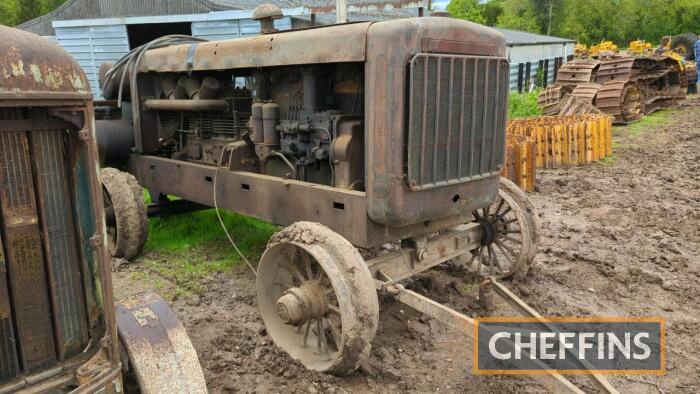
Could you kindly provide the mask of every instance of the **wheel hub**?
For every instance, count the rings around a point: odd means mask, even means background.
[[[481,241],[481,245],[489,245],[494,241],[497,234],[497,230],[495,225],[491,221],[482,218],[475,221],[480,225],[482,230]]]
[[[276,305],[277,313],[281,320],[286,324],[298,326],[308,321],[322,317],[327,312],[327,305],[324,296],[325,288],[316,281],[307,281],[300,286],[287,289],[277,301]]]

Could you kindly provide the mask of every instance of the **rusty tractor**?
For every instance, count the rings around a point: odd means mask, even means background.
[[[473,320],[401,286],[400,281],[452,259],[488,281],[506,300],[522,304],[496,280],[524,274],[535,257],[539,235],[539,215],[522,190],[499,176],[504,163],[509,69],[502,35],[485,27],[451,18],[425,17],[373,23],[355,23],[280,32],[274,31],[272,20],[282,13],[272,6],[256,9],[263,35],[215,42],[184,36],[165,36],[133,51],[114,65],[103,67],[101,86],[106,98],[98,124],[98,141],[104,165],[131,173],[156,201],[145,210],[155,213],[212,207],[230,210],[287,227],[273,236],[255,270],[259,310],[272,341],[309,369],[343,375],[354,371],[370,353],[379,318],[378,294],[393,294],[397,299],[470,335]],[[134,207],[112,198],[107,210],[113,212],[114,254],[129,255],[129,251],[119,247],[119,239],[140,240],[140,226],[136,221],[123,227],[119,217],[138,216]],[[554,373],[535,377],[556,391],[576,391],[568,380]],[[393,249],[366,259],[358,251],[393,243]],[[182,198],[170,202],[168,195]],[[140,197],[138,190],[129,201]]]
[[[98,173],[92,98],[87,78],[78,64],[63,50],[43,38],[0,25],[1,42],[0,77],[0,392],[103,393],[141,392],[146,393],[177,392],[206,393],[204,378],[195,352],[184,329],[166,303],[155,294],[136,295],[114,305],[110,263],[107,252],[103,214],[103,190]]]
[[[587,59],[576,59],[565,64],[559,69],[555,83],[540,93],[538,103],[546,115],[563,114],[571,114],[573,108],[584,109],[583,113],[590,113],[589,107],[593,107],[613,117],[616,124],[626,124],[636,121],[646,114],[671,106],[685,99],[687,93],[688,79],[683,65],[679,60],[665,54],[643,54],[637,57],[622,53]]]

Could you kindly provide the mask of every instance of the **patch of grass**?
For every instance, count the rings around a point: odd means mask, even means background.
[[[219,223],[215,210],[207,210],[161,218],[149,218],[149,237],[144,249],[146,256],[142,259],[145,272],[151,273],[173,284],[173,291],[175,296],[186,296],[193,292],[202,291],[202,279],[214,273],[226,270],[238,265],[243,261],[231,245]],[[254,264],[258,261],[270,236],[279,229],[272,224],[241,215],[220,210],[223,221],[236,244],[246,258]],[[151,283],[157,287],[165,286],[156,279]]]
[[[639,121],[626,126],[615,127],[614,129],[622,130],[626,130],[630,136],[636,136],[644,132],[653,130],[653,127],[665,123],[668,117],[674,113],[675,109],[664,109],[642,117]]]
[[[541,110],[537,103],[537,97],[540,92],[536,90],[528,93],[523,93],[511,92],[509,96],[508,117],[510,119],[538,116],[541,115]]]
[[[612,156],[608,156],[598,161],[598,163],[602,164],[603,165],[613,165],[618,159],[618,157],[614,154],[610,155]]]

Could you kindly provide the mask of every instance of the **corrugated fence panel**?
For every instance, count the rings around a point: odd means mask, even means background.
[[[193,36],[206,38],[210,40],[220,40],[252,36],[260,34],[260,26],[259,22],[251,19],[242,19],[238,20],[209,21],[201,22],[192,22],[192,32]],[[291,29],[292,25],[290,16],[275,20],[275,27],[280,30],[286,30]]]
[[[84,70],[91,86],[93,94],[96,98],[102,97],[99,89],[98,74],[99,66],[105,62],[116,62],[129,51],[128,35],[125,25],[113,25],[111,26],[74,27],[56,28],[56,38],[58,43],[75,58]]]
[[[192,35],[196,37],[200,37],[212,40],[221,40],[235,38],[240,38],[239,20],[226,20],[224,21],[217,21],[195,22],[192,23]]]

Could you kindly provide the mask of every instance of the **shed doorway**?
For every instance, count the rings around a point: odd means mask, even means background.
[[[164,36],[177,34],[180,35],[192,35],[191,22],[182,22],[180,23],[165,23],[143,24],[133,24],[127,25],[127,31],[129,43],[129,47],[132,49]]]

